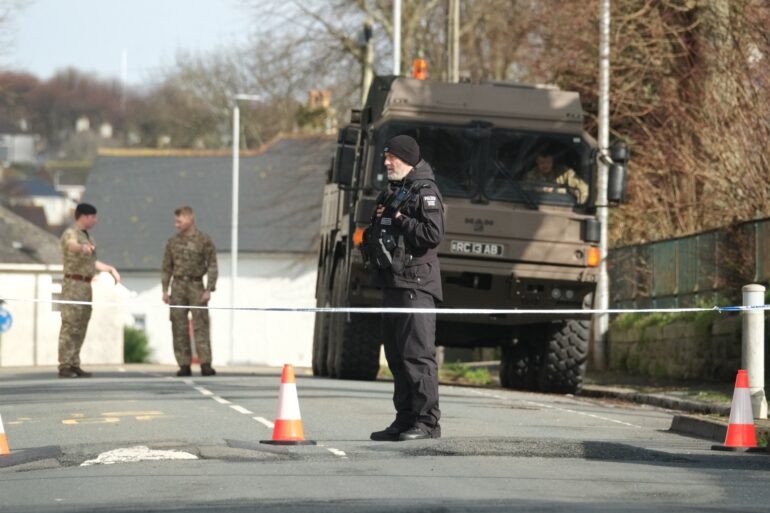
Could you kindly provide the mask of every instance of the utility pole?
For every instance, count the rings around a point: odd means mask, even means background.
[[[401,74],[401,7],[401,0],[394,0],[393,9],[393,75],[398,76]]]
[[[364,23],[360,41],[361,45],[361,106],[365,104],[368,92],[373,79],[373,46],[372,42],[373,30],[373,24],[371,19],[367,19]]]
[[[126,94],[128,74],[128,55],[127,50],[124,49],[121,54],[121,99],[120,103],[121,107],[121,113],[125,115],[126,103]]]
[[[606,155],[609,147],[609,116],[610,58],[609,36],[610,20],[610,0],[601,0],[600,7],[600,43],[599,47],[600,59],[599,86],[599,116],[598,123],[600,152]],[[597,309],[604,310],[609,309],[609,289],[607,268],[608,242],[608,208],[607,204],[608,166],[604,159],[599,159],[598,172],[597,217],[601,227],[600,240],[600,258],[598,282],[594,304]],[[595,368],[601,370],[606,368],[606,340],[609,323],[609,316],[605,312],[594,315],[593,346],[593,364]]]
[[[459,21],[460,9],[460,0],[449,0],[447,36],[447,53],[448,57],[447,68],[447,80],[454,83],[459,82],[459,39],[460,25]]]
[[[232,139],[232,178],[231,213],[231,246],[230,250],[231,266],[230,305],[230,364],[235,362],[235,342],[236,338],[235,321],[236,290],[238,275],[238,255],[239,209],[239,173],[240,117],[239,101],[261,101],[261,96],[249,94],[233,94],[232,99],[233,126]]]

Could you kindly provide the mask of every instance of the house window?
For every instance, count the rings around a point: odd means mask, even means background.
[[[133,325],[132,327],[138,330],[146,331],[146,318],[145,314],[133,314]]]

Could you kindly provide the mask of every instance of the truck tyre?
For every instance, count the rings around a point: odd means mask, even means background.
[[[318,312],[315,315],[314,336],[313,341],[312,364],[313,376],[327,376],[326,364],[328,337],[328,333],[325,326],[328,324],[327,314]],[[320,307],[322,304],[320,300],[317,303]]]
[[[337,327],[340,335],[337,340],[338,344],[336,349],[334,370],[336,378],[371,381],[376,379],[379,369],[380,341],[380,317],[373,314],[353,314],[349,316],[339,313]]]
[[[345,314],[339,313],[326,313],[326,320],[327,339],[326,350],[326,375],[333,378],[337,378],[336,367],[336,356],[339,350],[340,330],[339,325],[344,319]],[[335,307],[342,306],[341,301],[342,294],[341,290],[344,282],[342,274],[344,273],[341,262],[338,261],[333,272],[332,287],[329,293],[330,306]]]
[[[330,376],[341,379],[374,380],[379,370],[380,340],[380,317],[375,314],[353,314],[335,313],[328,316],[330,326],[327,365]],[[345,282],[342,268],[335,272],[333,292],[333,304],[340,307],[347,306],[347,292],[343,287]]]
[[[546,328],[545,345],[543,349],[538,377],[538,387],[540,391],[558,393],[577,393],[582,386],[586,368],[589,343],[590,321],[572,319],[549,324]]]
[[[329,313],[315,313],[315,316],[312,361],[312,368],[314,376],[328,376],[327,363],[327,359],[329,334]],[[322,274],[319,279],[317,290],[317,300],[316,305],[319,307],[326,307],[330,306],[329,292],[328,288],[329,272],[329,265],[326,263],[317,271]]]
[[[537,383],[536,355],[529,343],[525,342],[519,342],[514,345],[510,345],[502,346],[502,353],[499,374],[501,386],[505,388],[524,390],[535,390]]]
[[[328,370],[327,363],[329,339],[329,314],[318,312],[315,316],[312,362],[313,375],[317,376],[328,376]],[[324,293],[317,301],[317,306],[329,307],[328,293]]]

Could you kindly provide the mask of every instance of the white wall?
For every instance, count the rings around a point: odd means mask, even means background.
[[[314,313],[278,313],[238,311],[234,315],[236,336],[232,348],[230,338],[230,310],[215,310],[230,307],[230,260],[228,254],[219,254],[219,280],[210,304],[212,352],[214,365],[250,363],[280,366],[287,362],[297,366],[311,366]],[[239,258],[236,303],[237,307],[315,307],[315,288],[317,261],[315,255],[273,254],[248,255],[242,253]],[[137,316],[143,316],[152,352],[152,362],[175,364],[168,307],[161,302],[160,273],[138,273],[120,270],[124,283],[135,295],[129,300],[128,313]]]
[[[2,306],[12,314],[13,324],[10,330],[0,336],[0,366],[58,365],[58,336],[61,323],[60,313],[49,303],[23,301],[33,299],[49,300],[61,291],[61,284],[53,279],[61,279],[61,266],[19,265],[11,266],[0,266],[0,296],[22,301],[8,301]],[[81,355],[81,361],[84,366],[91,364],[119,364],[123,362],[123,327],[127,320],[124,308],[117,306],[98,306],[94,308]],[[92,283],[94,302],[121,304],[129,295],[125,287],[115,286],[110,275],[102,274]]]

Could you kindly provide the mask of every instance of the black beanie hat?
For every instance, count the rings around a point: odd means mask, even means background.
[[[97,210],[93,205],[86,203],[81,203],[76,206],[75,213],[75,219],[77,219],[83,215],[93,215],[97,214]]]
[[[407,135],[397,135],[389,140],[385,145],[384,152],[389,153],[397,157],[406,163],[412,166],[416,165],[420,160],[420,149],[418,144],[415,139]]]

